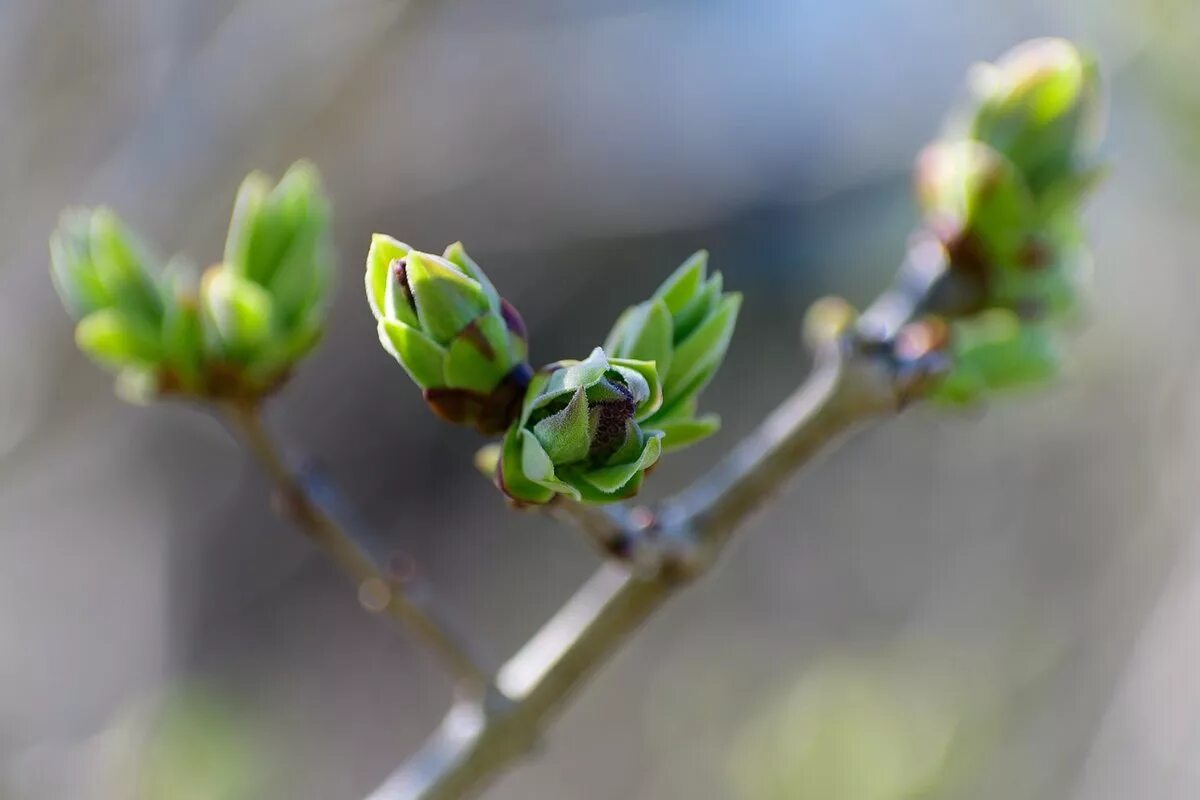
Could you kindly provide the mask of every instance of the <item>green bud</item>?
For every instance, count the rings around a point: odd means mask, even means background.
[[[162,303],[149,266],[149,259],[143,246],[109,209],[101,208],[94,210],[73,210],[65,213],[50,243],[53,282],[68,310],[78,318],[102,308],[118,308],[123,314],[137,317],[152,325],[162,318]]]
[[[226,241],[224,262],[240,276],[270,290],[281,307],[290,315],[302,316],[304,305],[319,301],[328,282],[331,269],[331,248],[328,239],[328,204],[321,192],[319,177],[310,163],[299,162],[290,168],[277,185],[272,186],[269,178],[257,171],[248,176],[239,189]]]
[[[294,364],[315,345],[322,331],[331,266],[327,207],[314,169],[300,162],[276,186],[256,172],[240,188],[226,247],[227,262],[209,269],[198,288],[178,259],[155,276],[144,248],[109,210],[67,212],[50,242],[53,281],[69,311],[81,318],[76,337],[82,349],[118,372],[118,388],[124,397],[144,400],[163,395],[187,395],[213,399],[258,397],[281,384]]]
[[[1055,335],[1048,328],[1023,322],[1012,311],[993,309],[953,323],[950,334],[951,368],[934,387],[929,397],[935,401],[950,405],[968,405],[976,402],[988,393],[1032,385],[1049,380],[1059,374],[1061,362]]]
[[[213,357],[248,363],[269,340],[274,330],[274,309],[271,294],[260,285],[243,277],[227,265],[219,265],[208,269],[201,283],[200,294],[206,330],[209,334],[208,343]]]
[[[134,315],[125,313],[114,306],[95,311],[83,318],[76,327],[75,336],[79,348],[99,363],[118,369],[128,368],[143,369],[154,365],[161,356],[162,352],[158,331]]]
[[[985,144],[969,140],[943,140],[929,146],[918,156],[914,179],[917,198],[928,225],[963,262],[972,257],[986,264],[954,264],[961,268],[981,267],[1012,260],[1020,249],[1034,221],[1034,205],[1020,173],[1000,154]]]
[[[1095,153],[1101,122],[1101,101],[1097,68],[1093,59],[1081,53],[1073,44],[1063,39],[1045,38],[1022,43],[992,64],[980,65],[973,74],[971,84],[973,103],[967,118],[967,135],[992,146],[1012,162],[1023,175],[1037,198],[1060,182],[1073,180],[1080,172],[1088,170]]]
[[[661,455],[663,432],[646,428],[646,422],[662,405],[662,389],[653,362],[607,357],[599,347],[584,361],[566,361],[541,370],[531,380],[518,419],[505,434],[496,474],[498,486],[516,502],[545,503],[557,494],[587,503],[604,503],[632,497],[639,490],[646,471]]]
[[[531,371],[527,364],[526,331],[518,313],[498,293],[481,269],[458,243],[449,246],[442,257],[416,251],[390,237],[376,234],[368,254],[365,281],[369,304],[377,320],[380,341],[424,392],[425,398],[436,414],[452,422],[472,426],[487,434],[503,431],[515,417]]]
[[[619,317],[605,343],[605,350],[616,357],[652,362],[662,379],[663,399],[661,408],[647,421],[647,425],[664,433],[663,448],[672,450],[699,441],[719,430],[719,418],[714,415],[696,418],[696,398],[707,385],[723,360],[732,336],[741,302],[741,294],[724,292],[720,272],[707,276],[708,252],[700,251],[683,263],[659,288],[650,300],[630,308]]]

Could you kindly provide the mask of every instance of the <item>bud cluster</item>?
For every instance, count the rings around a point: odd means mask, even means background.
[[[697,253],[676,270],[649,300],[622,313],[605,343],[583,361],[559,361],[534,372],[527,362],[527,335],[520,317],[458,243],[450,246],[441,257],[419,252],[387,236],[375,235],[367,258],[366,291],[382,344],[421,389],[433,411],[446,420],[490,434],[505,432],[502,445],[481,450],[481,464],[495,475],[496,485],[517,503],[541,504],[561,495],[580,502],[603,503],[633,496],[663,451],[695,443],[720,428],[716,415],[697,416],[696,398],[716,372],[729,345],[741,300],[740,295],[724,293],[720,274],[707,275],[707,253]]]
[[[969,103],[952,122],[945,138],[929,146],[918,158],[914,179],[916,196],[924,218],[924,238],[937,242],[956,288],[954,307],[931,308],[948,326],[949,373],[933,390],[933,398],[952,403],[971,403],[985,392],[1045,379],[1056,373],[1058,328],[1076,312],[1091,261],[1080,232],[1079,206],[1099,175],[1096,154],[1101,115],[1097,70],[1094,62],[1065,40],[1043,38],[1020,45],[993,64],[979,65],[972,74]]]
[[[647,470],[657,462],[662,449],[663,432],[643,427],[662,404],[663,394],[654,362],[607,357],[601,348],[595,348],[587,360],[561,362],[539,370],[529,385],[519,417],[505,435],[496,474],[497,485],[512,499],[527,503],[544,503],[559,493],[579,502],[604,503],[636,495]]]
[[[437,415],[453,423],[471,426],[486,434],[502,433],[516,415],[532,372],[527,363],[527,333],[519,313],[498,294],[492,283],[459,243],[451,244],[441,256],[418,252],[388,236],[375,235],[368,256],[366,283],[368,300],[377,321],[380,342],[422,390],[427,403]]]
[[[332,258],[328,234],[329,211],[313,167],[299,162],[275,185],[258,172],[249,176],[238,191],[223,262],[208,269],[198,283],[189,269],[177,259],[159,271],[143,244],[107,209],[67,211],[50,242],[53,281],[67,309],[77,318],[76,341],[89,356],[117,372],[119,393],[133,401],[144,402],[161,396],[182,395],[207,398],[250,400],[270,392],[285,380],[294,364],[316,344],[323,329]]]
[[[708,254],[701,250],[683,263],[659,288],[649,300],[629,309],[619,317],[606,342],[604,350],[617,357],[654,362],[662,379],[663,407],[646,420],[646,424],[664,433],[663,446],[667,451],[693,444],[713,434],[720,428],[717,415],[697,416],[697,397],[710,381],[725,357],[741,304],[741,294],[723,292],[723,280],[719,272],[706,277]]]

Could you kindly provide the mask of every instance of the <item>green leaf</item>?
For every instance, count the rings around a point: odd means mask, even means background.
[[[225,266],[209,268],[202,280],[201,295],[206,320],[211,324],[228,356],[243,359],[248,357],[271,338],[273,331],[273,301],[267,291],[257,284],[233,272]]]
[[[586,504],[599,505],[614,503],[630,498],[636,495],[644,482],[645,470],[636,471],[628,482],[611,492],[605,492],[598,489],[591,484],[583,477],[585,471],[572,467],[565,472],[564,479],[577,489],[580,495],[581,501]]]
[[[161,346],[156,331],[140,319],[117,308],[106,308],[89,314],[76,326],[75,337],[77,345],[88,355],[100,363],[112,367],[145,367],[154,366],[162,356]]]
[[[431,338],[445,346],[474,320],[490,308],[488,299],[478,282],[462,273],[458,268],[437,256],[411,251],[406,259],[408,283],[414,298],[421,327]]]
[[[646,399],[639,404],[636,412],[635,419],[640,421],[654,414],[661,406],[663,399],[663,392],[658,370],[653,362],[622,358],[611,359],[609,363],[628,380],[632,379],[630,373],[638,375],[646,384]]]
[[[610,494],[615,492],[631,480],[637,472],[642,471],[656,463],[662,452],[661,434],[649,431],[639,458],[629,463],[581,471],[580,477],[602,493]]]
[[[569,496],[577,501],[581,499],[579,490],[557,478],[553,461],[533,433],[526,429],[521,429],[521,470],[526,478],[549,489]]]
[[[614,349],[609,351],[611,356],[654,362],[660,374],[665,374],[669,369],[672,357],[674,335],[672,318],[664,300],[655,300],[635,307],[619,320],[622,335]]]
[[[583,460],[588,454],[590,445],[589,426],[589,410],[585,388],[579,387],[567,405],[561,411],[546,417],[533,426],[533,433],[544,448],[551,461],[557,464],[565,464]]]
[[[697,294],[704,279],[709,253],[705,250],[700,250],[690,257],[672,273],[653,295],[653,299],[661,299],[673,315],[680,313]]]
[[[186,389],[195,389],[198,385],[204,353],[204,334],[199,310],[194,299],[189,296],[178,294],[169,299],[166,304],[162,339],[164,360],[175,370]]]
[[[606,460],[603,466],[608,466],[628,463],[637,460],[644,449],[646,436],[639,425],[632,419],[626,419],[625,424],[625,439],[618,449],[610,456]]]
[[[263,172],[255,171],[246,176],[237,192],[224,250],[224,262],[230,265],[235,272],[244,276],[249,274],[249,265],[255,231],[272,187],[270,179]]]
[[[493,311],[499,313],[501,305],[501,298],[494,286],[484,272],[478,265],[467,253],[461,242],[455,242],[447,247],[444,252],[443,257],[477,282],[487,296]]]
[[[563,395],[569,393],[582,386],[586,388],[600,381],[609,367],[609,362],[601,348],[596,347],[585,361],[562,361],[560,367],[551,372],[548,380],[532,404],[533,409],[541,408]]]
[[[161,319],[162,311],[161,299],[154,282],[151,278],[143,248],[133,235],[108,208],[99,208],[92,214],[90,231],[91,253],[97,278],[113,302],[128,312],[156,322]]]
[[[469,389],[487,394],[494,390],[516,364],[509,349],[510,339],[502,319],[490,313],[480,317],[449,344],[445,372],[446,386]]]
[[[693,395],[676,400],[670,407],[664,405],[654,414],[643,420],[647,427],[661,429],[664,422],[682,419],[691,419],[696,416],[698,405],[698,399]]]
[[[300,318],[308,316],[313,309],[324,305],[325,298],[331,279],[331,268],[332,256],[324,224],[312,224],[297,231],[290,248],[282,259],[267,287],[274,301],[276,311],[283,326],[289,326]]]
[[[72,315],[78,318],[113,303],[112,297],[99,279],[91,254],[90,229],[90,212],[84,209],[64,211],[58,227],[50,238],[51,268],[52,281],[64,305]]]
[[[663,434],[663,448],[665,452],[669,452],[680,449],[696,443],[716,433],[720,428],[720,417],[714,414],[694,419],[681,419],[669,420],[658,424],[653,427]]]
[[[500,477],[503,491],[512,498],[524,502],[540,504],[547,502],[556,495],[554,491],[527,478],[522,467],[522,444],[523,438],[521,429],[514,425],[506,433],[502,444],[500,468]]]
[[[608,354],[616,356],[623,355],[629,327],[640,306],[631,306],[619,315],[605,340],[602,349]]]
[[[682,397],[698,393],[723,359],[728,348],[736,322],[741,302],[741,295],[734,293],[725,296],[714,313],[682,343],[675,349],[671,369],[664,381],[664,405],[670,405]],[[706,375],[704,383],[697,385],[696,378]]]
[[[386,292],[392,271],[390,266],[393,261],[405,258],[411,250],[409,246],[386,235],[377,233],[373,235],[367,259],[365,281],[367,298],[373,313],[377,320],[384,315]],[[414,326],[418,324],[415,318],[403,321]]]
[[[689,304],[674,317],[673,343],[678,344],[687,338],[717,306],[720,300],[723,288],[723,278],[719,272],[713,274]]]
[[[415,383],[423,389],[442,388],[446,383],[445,374],[446,350],[417,330],[397,321],[385,318],[380,320],[378,324],[379,339],[386,350],[396,358]]]

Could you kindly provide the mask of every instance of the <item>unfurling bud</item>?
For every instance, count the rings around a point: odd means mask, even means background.
[[[942,140],[926,147],[917,159],[914,181],[918,202],[929,226],[959,260],[957,267],[979,269],[982,265],[1014,260],[1034,222],[1033,202],[1021,176],[1009,161],[987,145],[969,140]],[[972,258],[980,263],[970,264]]]
[[[639,491],[646,470],[655,464],[662,450],[663,431],[649,429],[647,420],[659,410],[664,397],[653,362],[608,357],[597,347],[585,361],[562,362],[540,370],[531,380],[518,418],[505,435],[496,474],[497,485],[516,502],[545,503],[558,494],[587,503],[606,503],[630,497]]]
[[[1057,345],[1061,325],[1076,313],[1091,260],[1082,237],[1079,206],[1101,172],[1095,162],[1100,124],[1100,92],[1096,64],[1065,40],[1041,39],[1020,45],[994,63],[978,66],[972,76],[970,105],[949,128],[949,137],[926,148],[916,163],[915,190],[925,220],[920,242],[936,241],[940,258],[935,287],[920,309],[923,314],[940,316],[950,332],[937,355],[946,362],[931,396],[945,402],[970,403],[990,391],[1046,379],[1057,372]]]
[[[1045,38],[1022,43],[992,64],[980,64],[972,74],[971,89],[973,103],[966,118],[966,135],[996,149],[1021,172],[1034,196],[1039,198],[1064,183],[1074,183],[1091,170],[1102,122],[1098,72],[1095,61],[1081,53],[1073,44],[1063,39]]]
[[[975,403],[989,393],[1035,384],[1055,377],[1061,368],[1055,333],[1043,325],[1034,325],[1022,321],[1012,312],[995,309],[958,322],[953,326],[949,345],[950,367],[929,395],[932,400],[950,405],[967,405]]]
[[[368,301],[377,320],[380,341],[424,392],[425,399],[437,415],[452,422],[475,427],[484,434],[503,432],[515,417],[532,371],[526,363],[527,347],[525,326],[516,310],[501,298],[484,273],[458,243],[449,246],[441,257],[416,251],[388,236],[374,235],[367,261],[366,286]]]
[[[647,426],[663,432],[663,449],[676,449],[701,440],[719,430],[719,417],[715,415],[696,416],[697,397],[710,381],[724,359],[735,325],[741,302],[741,294],[724,292],[720,272],[706,277],[708,254],[701,250],[683,263],[659,288],[649,300],[627,310],[616,322],[606,341],[605,351],[616,357],[653,362],[662,381],[663,399],[661,408],[645,421]]]
[[[52,276],[66,307],[79,318],[77,341],[84,352],[118,372],[118,389],[127,400],[146,401],[165,395],[183,395],[215,399],[253,400],[280,385],[298,360],[310,350],[321,334],[331,266],[327,208],[313,167],[302,163],[293,166],[276,187],[257,172],[246,179],[239,192],[226,246],[226,261],[208,270],[199,286],[179,261],[154,276],[144,249],[108,210],[68,212],[51,240]]]

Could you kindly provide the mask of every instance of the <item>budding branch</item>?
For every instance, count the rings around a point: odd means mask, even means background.
[[[569,518],[607,551],[620,541],[628,563],[607,563],[495,674],[482,700],[459,700],[424,746],[367,800],[448,800],[476,795],[530,749],[554,713],[581,687],[587,677],[669,598],[710,569],[738,527],[802,466],[855,425],[898,409],[902,397],[884,364],[834,341],[820,351],[811,377],[710,473],[657,511],[615,511],[571,504],[554,509],[556,516]]]

